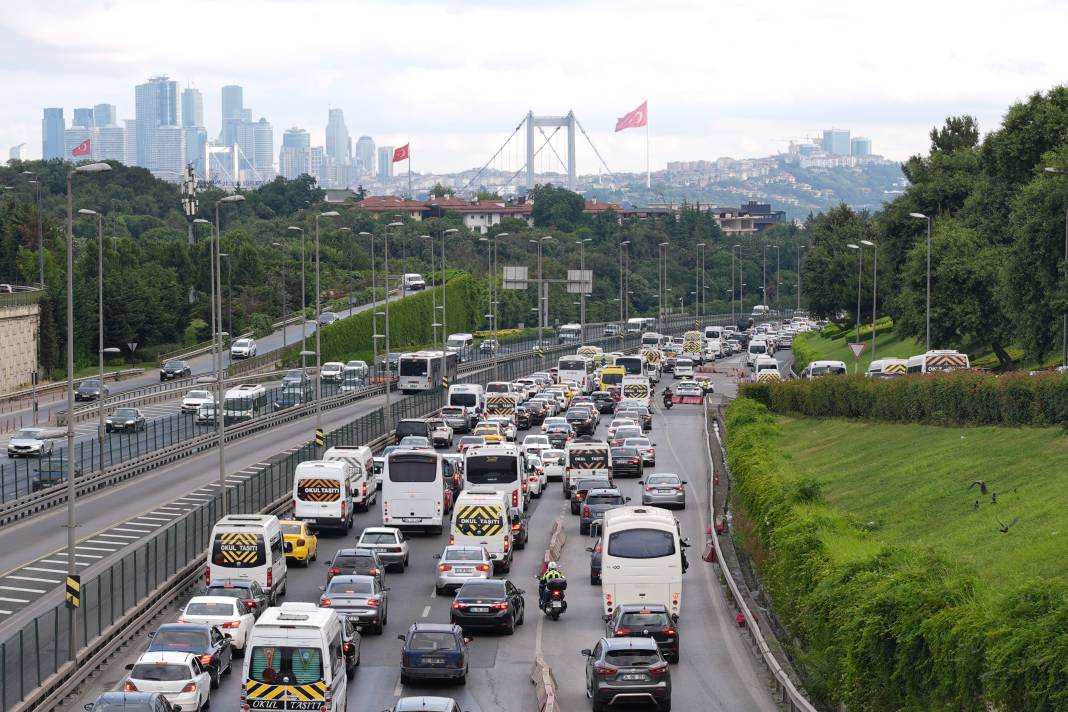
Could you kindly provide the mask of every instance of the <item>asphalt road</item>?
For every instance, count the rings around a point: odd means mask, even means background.
[[[385,710],[401,695],[451,695],[470,712],[527,712],[535,706],[528,672],[535,655],[541,651],[552,666],[560,686],[562,708],[573,711],[589,708],[584,692],[584,660],[578,651],[592,646],[603,632],[598,588],[589,585],[589,541],[578,534],[578,518],[570,514],[558,483],[553,482],[531,508],[531,543],[517,555],[510,577],[527,595],[526,623],[513,635],[473,633],[471,673],[466,688],[429,684],[403,687],[399,682],[400,643],[395,637],[415,621],[448,622],[450,598],[434,596],[435,555],[447,543],[447,535],[411,537],[411,567],[403,574],[389,574],[389,620],[384,636],[366,636],[362,642],[362,663],[349,689],[350,711]],[[688,480],[688,508],[677,513],[685,534],[695,545],[690,551],[691,566],[684,579],[683,610],[679,628],[683,647],[681,663],[672,666],[673,704],[677,710],[775,710],[762,675],[758,670],[714,576],[714,567],[701,561],[699,553],[708,512],[709,474],[706,469],[699,407],[679,405],[667,413],[657,413],[652,434],[657,446],[657,466],[650,471],[681,472]],[[560,563],[572,582],[567,593],[569,608],[558,623],[547,619],[536,609],[537,586],[533,578],[547,544],[552,521],[563,514],[568,538]],[[338,547],[351,545],[363,527],[381,523],[378,506],[359,516],[352,536],[321,538],[318,562],[306,569],[290,568],[287,600],[317,601],[327,562]],[[77,709],[103,691],[121,686],[125,664],[133,661],[142,648],[134,646],[99,673],[70,708]],[[238,665],[212,696],[212,710],[238,710],[241,675]],[[618,481],[625,493],[639,502],[640,490],[634,479]],[[713,377],[719,390],[731,391],[725,375]],[[598,435],[604,438],[605,415]]]

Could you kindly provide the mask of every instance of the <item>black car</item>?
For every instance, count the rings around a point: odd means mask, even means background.
[[[368,548],[360,547],[358,548],[344,548],[337,550],[332,560],[326,563],[328,567],[327,584],[335,575],[363,575],[375,577],[378,581],[379,586],[384,586],[385,566],[381,561],[376,551]]]
[[[65,452],[51,455],[40,460],[37,471],[32,474],[32,491],[39,491],[66,481],[68,461]],[[79,464],[75,462],[75,479],[82,476],[83,472]]]
[[[643,464],[639,453],[636,448],[619,446],[620,447],[611,447],[612,469],[613,476],[620,477],[626,476],[640,478],[643,474]]]
[[[590,489],[582,505],[580,513],[580,534],[585,536],[591,534],[591,525],[597,521],[603,521],[604,513],[609,510],[623,506],[630,501],[630,497],[624,497],[619,489],[606,487]]]
[[[395,428],[395,442],[400,443],[403,438],[410,435],[425,437],[429,442],[432,439],[430,425],[425,419],[402,419],[397,424]]]
[[[210,674],[212,688],[218,688],[221,676],[232,671],[233,650],[230,640],[215,626],[196,623],[174,623],[161,625],[154,633],[150,634],[150,643],[146,652],[171,651],[190,653],[197,656],[200,663]]]
[[[555,425],[546,430],[545,434],[553,448],[558,449],[563,449],[573,432],[571,426]]]
[[[178,360],[164,362],[160,369],[160,381],[173,380],[191,377],[191,369],[187,362]]]
[[[577,435],[594,435],[596,428],[596,421],[589,409],[583,407],[581,408],[571,408],[566,412],[565,417],[569,425],[571,425]]]
[[[671,691],[670,668],[654,640],[647,638],[616,637],[601,639],[594,648],[581,651],[586,658],[586,694],[592,701],[592,709],[601,712],[618,702],[629,703],[641,702],[652,703],[659,710],[667,712],[671,706]]]
[[[116,691],[103,693],[92,703],[88,703],[84,705],[85,712],[119,712],[177,712],[181,711],[181,706],[170,704],[162,693]]]
[[[594,391],[592,395],[593,402],[600,413],[605,414],[612,414],[615,412],[617,403],[613,395],[607,391]]]
[[[518,430],[526,430],[530,428],[532,424],[532,418],[530,410],[527,406],[521,405],[515,408],[516,426]]]
[[[529,518],[525,517],[519,508],[510,508],[510,518],[513,540],[516,549],[525,549],[529,538]]]
[[[218,579],[211,582],[206,588],[202,595],[209,596],[219,596],[239,599],[242,605],[258,618],[269,605],[270,597],[256,581],[244,579]]]
[[[306,386],[309,380],[305,372],[301,369],[290,369],[285,372],[281,381],[281,388],[284,390],[288,388],[293,388],[300,389]]]
[[[547,410],[544,401],[536,400],[530,400],[523,406],[527,412],[529,416],[531,426],[542,424],[547,414]]]
[[[571,513],[575,515],[580,514],[582,504],[591,489],[600,489],[610,486],[611,483],[602,478],[596,479],[582,478],[573,483],[570,496],[570,505]]]
[[[516,626],[523,624],[525,615],[524,591],[505,579],[488,579],[490,580],[469,581],[463,584],[456,593],[451,607],[450,622],[465,628],[484,627],[503,629],[509,635],[513,634]]]
[[[671,615],[664,604],[619,604],[612,614],[605,615],[606,627],[605,637],[609,638],[620,637],[643,637],[655,640],[664,658],[671,662],[678,663],[680,658],[680,641],[676,618]]]
[[[105,420],[105,430],[109,433],[118,431],[127,432],[134,432],[145,430],[147,426],[146,418],[140,410],[136,408],[116,408]]]
[[[102,385],[100,380],[96,379],[90,379],[81,382],[77,387],[74,394],[75,401],[92,401],[102,397],[106,398],[109,394],[109,389],[106,385]]]
[[[340,616],[342,630],[343,652],[345,660],[347,678],[351,679],[355,673],[355,668],[360,665],[361,655],[361,647],[362,639],[356,624],[352,619],[346,616]]]
[[[596,532],[597,536],[594,546],[585,548],[590,554],[590,585],[597,586],[601,585],[602,564],[603,554],[603,544],[600,535],[601,522],[594,522],[591,528],[591,534]]]

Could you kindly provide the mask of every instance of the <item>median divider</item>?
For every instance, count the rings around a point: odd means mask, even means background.
[[[560,707],[557,698],[557,683],[551,669],[542,656],[537,655],[531,669],[530,678],[535,687],[535,693],[537,704],[538,712],[560,712]]]

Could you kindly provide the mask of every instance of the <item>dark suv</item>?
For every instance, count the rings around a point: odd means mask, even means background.
[[[395,442],[400,443],[403,438],[410,435],[425,437],[429,442],[431,439],[431,434],[430,427],[427,421],[422,419],[403,419],[397,422],[395,430]]]
[[[233,649],[229,638],[222,634],[216,626],[197,623],[175,623],[161,625],[154,633],[150,634],[151,641],[146,652],[171,651],[190,653],[197,657],[202,667],[209,672],[212,688],[218,688],[222,674],[231,672],[233,657]]]
[[[678,663],[680,658],[680,639],[677,627],[677,619],[672,617],[664,604],[621,604],[610,614],[604,616],[606,623],[606,638],[625,637],[641,637],[654,639],[662,654],[669,662]]]
[[[603,414],[611,414],[615,412],[616,408],[616,400],[610,392],[606,391],[596,391],[592,393],[593,401],[599,412]]]
[[[569,425],[571,425],[577,435],[594,435],[596,428],[596,420],[591,411],[588,407],[576,407],[570,409],[566,412],[565,417]]]
[[[650,638],[615,637],[601,639],[594,648],[581,651],[586,658],[586,693],[591,700],[593,712],[602,712],[615,703],[652,703],[662,712],[667,712],[671,707],[671,686],[669,665],[662,655],[656,642]]]
[[[172,380],[191,377],[191,370],[187,362],[178,360],[164,362],[160,369],[160,381]]]

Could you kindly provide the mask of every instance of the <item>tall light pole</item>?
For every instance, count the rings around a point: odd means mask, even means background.
[[[302,354],[306,349],[306,297],[305,274],[305,232],[304,228],[296,226],[288,226],[287,230],[299,232],[301,239],[301,342],[301,364],[302,372],[306,370],[305,356]]]
[[[499,297],[496,278],[498,261],[497,257],[500,238],[511,236],[509,232],[501,232],[494,235],[492,246],[493,258],[491,280],[493,298],[491,302],[491,311],[494,315],[493,322],[493,338],[495,342],[498,341]],[[499,368],[499,359],[496,355],[494,358],[494,376],[497,380]]]
[[[877,298],[877,260],[878,252],[876,243],[868,240],[860,240],[861,244],[873,248],[873,293],[872,316],[872,351],[871,358],[873,362],[876,357],[876,334],[877,306],[876,302]]]
[[[316,422],[315,427],[317,432],[322,428],[321,417],[322,408],[321,397],[321,327],[320,323],[321,311],[320,262],[320,234],[319,219],[326,217],[334,218],[340,216],[336,210],[315,214],[315,311],[316,316],[315,345],[316,372],[315,385],[316,413]],[[318,455],[322,454],[322,448],[318,447]]]
[[[863,255],[863,250],[862,246],[848,242],[847,247],[858,251],[858,289],[856,325],[856,343],[860,345],[860,320],[862,277]],[[855,373],[859,372],[859,354],[855,354]]]
[[[456,228],[442,229],[441,238],[442,242],[441,265],[442,302],[441,306],[442,350],[442,366],[441,371],[443,375],[447,373],[446,367],[447,345],[448,332],[447,325],[446,297],[447,295],[446,270],[446,236],[450,234],[455,234],[460,231]],[[434,247],[431,241],[432,254]]]
[[[542,243],[553,238],[547,235],[535,240],[527,240],[531,243],[537,246],[538,270],[538,282],[537,286],[538,296],[538,348],[543,349],[543,334],[546,318],[545,302],[546,300],[545,295],[546,291],[543,276]]]
[[[735,308],[735,296],[736,292],[735,287],[735,269],[736,255],[735,251],[741,248],[741,244],[736,244],[732,246],[731,253],[732,257],[731,278],[731,298],[732,320],[737,325],[737,320]],[[741,282],[740,277],[738,282]]]
[[[432,304],[431,321],[432,333],[431,344],[437,344],[437,330],[438,326],[437,319],[437,307],[436,292],[433,285],[434,263],[434,241],[431,235],[427,234],[419,235],[419,239],[428,241],[430,249],[430,261],[431,283],[430,290],[432,294]]]
[[[26,170],[21,174],[34,177],[27,181],[35,186],[36,190],[36,221],[38,248],[39,276],[40,287],[44,290],[45,284],[45,255],[43,241],[43,223],[41,197],[41,181],[39,176],[35,172]]]
[[[583,286],[580,296],[580,343],[585,343],[586,334],[585,336],[586,291]],[[575,242],[579,246],[580,254],[580,274],[584,274],[585,269],[584,250],[585,243],[592,242],[592,238],[586,238]]]
[[[1068,311],[1062,312],[1062,368],[1068,369]],[[1068,265],[1068,209],[1065,210],[1065,243],[1064,260]],[[1068,174],[1068,170],[1054,167],[1045,167],[1044,171],[1051,174]]]
[[[668,242],[665,241],[658,244],[659,255],[658,264],[659,287],[658,300],[658,313],[657,328],[659,333],[664,333],[663,323],[664,319],[664,302],[666,297],[667,285],[667,275],[666,270]]]
[[[619,270],[618,282],[619,284],[619,318],[621,331],[623,326],[625,320],[624,316],[625,306],[623,264],[623,247],[630,245],[630,240],[619,242],[618,266]]]
[[[282,257],[280,270],[281,272],[281,311],[283,330],[283,350],[287,345],[287,319],[286,308],[287,304],[286,299],[286,288],[285,265],[286,261],[285,246],[283,242],[272,242],[271,245],[279,248],[282,252]]]
[[[389,300],[388,288],[389,284],[389,230],[387,229],[384,240],[384,272],[385,296],[385,326],[384,343],[387,377],[385,399],[385,404],[387,416],[387,429],[392,423],[391,397],[392,377],[389,364],[390,343]],[[400,221],[395,221],[388,224],[386,228],[404,228],[404,223]],[[398,371],[399,369],[399,358],[398,360]]]
[[[242,202],[246,199],[241,193],[222,197],[216,204],[215,215],[215,287],[217,316],[216,321],[218,328],[215,338],[219,355],[216,374],[216,414],[218,441],[220,502],[219,517],[225,516],[227,511],[227,494],[225,466],[225,426],[223,350],[221,270],[221,227],[220,214],[222,205]]]
[[[919,212],[911,212],[910,217],[917,219],[922,219],[927,221],[927,256],[926,299],[926,352],[931,350],[930,316],[931,294],[931,249],[932,221],[931,217]],[[1066,245],[1068,245],[1068,227],[1066,227]],[[1065,316],[1066,323],[1068,323],[1068,315]],[[1066,253],[1068,253],[1068,247],[1066,247]]]
[[[346,251],[349,257],[348,282],[348,294],[347,298],[349,315],[351,315],[354,305],[353,296],[354,288],[353,263],[354,255],[353,257],[352,240],[346,242]],[[348,227],[338,227],[338,231],[352,233],[352,229]]]
[[[41,290],[45,289],[44,276],[44,265],[43,228],[41,209],[41,182],[34,171],[22,171],[23,175],[32,176],[28,183],[35,186],[36,192],[36,214],[38,245],[39,269],[39,281]],[[38,422],[38,403],[36,387],[39,379],[40,359],[40,342],[41,338],[40,319],[40,314],[38,313],[36,328],[35,348],[36,350],[34,366],[31,381],[32,421],[35,426]]]
[[[196,225],[205,225],[209,227],[209,266],[210,300],[211,313],[210,318],[210,328],[212,336],[212,345],[211,349],[212,359],[211,371],[217,371],[217,360],[219,356],[216,351],[214,338],[217,328],[215,321],[215,288],[214,265],[215,265],[214,254],[215,247],[214,240],[214,227],[210,220],[202,218],[192,220],[193,230],[197,230]]]
[[[775,278],[776,296],[775,303],[776,307],[776,311],[781,313],[780,278],[780,245],[771,245],[776,251],[776,261]]]
[[[67,573],[71,576],[77,575],[77,566],[75,557],[76,511],[75,465],[74,398],[74,358],[73,277],[73,202],[72,183],[75,174],[96,173],[112,170],[108,163],[89,163],[68,170],[66,183],[67,193],[67,298],[66,310],[67,332],[67,438],[66,459],[67,496]],[[70,638],[70,653],[71,659],[77,668],[77,652],[76,617],[74,608],[69,608]]]
[[[762,305],[767,308],[766,280],[767,250],[771,245],[764,244],[762,252],[763,253],[762,260]]]
[[[372,333],[373,359],[371,368],[372,380],[374,372],[377,367],[377,345],[379,337],[377,326],[377,297],[376,293],[377,285],[374,246],[374,237],[373,233],[365,231],[359,231],[358,236],[365,236],[370,238],[370,248],[372,279],[371,284],[372,306]]]
[[[704,260],[704,255],[705,243],[697,243],[698,252],[698,256],[696,268],[697,276],[695,288],[695,321],[699,313],[699,305],[703,305]]]
[[[800,243],[799,240],[797,250],[797,296],[796,311],[800,313],[801,278],[802,280],[801,265],[801,252],[806,246]]]

